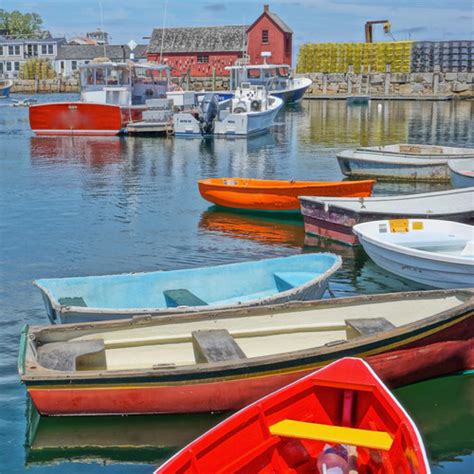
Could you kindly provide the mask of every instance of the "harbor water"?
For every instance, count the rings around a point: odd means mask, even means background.
[[[272,132],[250,139],[224,140],[179,139],[154,137],[35,137],[29,129],[27,107],[11,108],[8,100],[0,101],[0,473],[49,473],[60,472],[149,473],[180,447],[227,415],[223,414],[166,416],[40,418],[27,401],[26,391],[19,381],[16,363],[21,326],[48,323],[39,291],[32,286],[32,279],[42,278],[176,269],[313,252],[335,252],[343,257],[343,266],[330,281],[331,293],[338,296],[408,290],[421,288],[388,273],[371,262],[363,250],[306,237],[301,219],[236,213],[213,207],[199,196],[196,180],[208,177],[238,176],[274,179],[335,180],[343,179],[335,157],[338,151],[356,146],[395,143],[420,143],[474,147],[474,101],[437,102],[417,101],[372,102],[369,106],[347,106],[345,101],[305,101],[301,106],[283,109]],[[474,375],[465,374],[440,378],[404,387],[395,392],[417,423],[426,442],[434,473],[472,473],[474,469],[474,420],[473,415]],[[376,194],[412,193],[446,189],[449,185],[379,183],[374,188]],[[39,101],[66,100],[76,96],[40,96]]]

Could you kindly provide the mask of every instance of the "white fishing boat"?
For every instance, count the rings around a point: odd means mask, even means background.
[[[450,174],[451,183],[454,188],[474,187],[474,159],[462,160],[452,160],[448,161],[449,172]]]
[[[243,137],[267,131],[273,124],[276,116],[283,104],[282,100],[269,94],[263,86],[253,86],[249,83],[244,83],[236,90],[234,98],[219,102],[217,93],[206,94],[196,109],[175,114],[173,120],[175,136],[210,136]]]
[[[463,288],[474,287],[474,227],[469,225],[439,220],[413,219],[396,219],[375,221],[356,225],[353,229],[364,249],[373,261],[386,270],[408,279],[430,287],[441,288]]]
[[[290,66],[285,64],[267,64],[266,59],[271,54],[263,51],[262,56],[264,59],[264,64],[249,64],[244,61],[237,62],[234,66],[225,67],[230,73],[230,90],[233,91],[238,89],[243,83],[247,83],[264,86],[270,94],[283,100],[284,104],[292,104],[299,103],[303,98],[305,92],[312,83],[309,78],[301,77],[295,77]]]
[[[439,219],[467,223],[474,223],[474,187],[469,189],[459,189],[425,193],[404,195],[353,198],[349,197],[322,197],[300,196],[301,212],[303,216],[307,233],[354,245],[358,243],[357,238],[352,231],[353,226],[365,222],[385,219],[408,218]]]
[[[380,180],[449,181],[449,176],[447,162],[452,159],[463,159],[474,158],[474,148],[459,148],[443,146],[408,144],[394,144],[384,146],[364,147],[353,150],[345,150],[337,155],[338,162],[343,174],[352,177],[375,177]]]

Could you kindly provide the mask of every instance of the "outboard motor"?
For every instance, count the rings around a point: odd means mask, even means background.
[[[217,116],[219,107],[218,94],[213,93],[209,93],[204,95],[204,97],[201,103],[201,113],[199,119],[199,124],[200,130],[202,135],[210,134],[213,133],[214,125],[214,121]]]

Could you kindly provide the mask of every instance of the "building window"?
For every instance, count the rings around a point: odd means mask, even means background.
[[[290,36],[288,35],[286,36],[285,37],[285,51],[287,54],[290,50]]]
[[[268,43],[269,35],[269,34],[268,30],[262,30],[262,43]]]
[[[48,46],[48,54],[52,55],[53,54],[54,54],[53,46],[54,45],[50,44]]]
[[[8,55],[12,56],[15,55],[19,56],[20,54],[20,46],[18,45],[10,46],[8,46]]]
[[[47,53],[47,45],[42,45],[41,48],[41,53],[44,55],[48,54]]]
[[[14,65],[14,69],[15,71],[19,71],[20,69],[20,64],[19,62],[15,62]]]
[[[207,55],[198,55],[197,58],[197,63],[209,63],[209,56]]]
[[[77,70],[77,62],[78,61],[74,60],[72,61],[71,62],[71,66],[72,70]]]
[[[6,69],[7,71],[11,71],[12,69],[12,63],[10,62],[6,62]]]
[[[60,67],[61,71],[64,71],[65,67],[65,65],[64,61],[61,61],[60,63]]]
[[[4,53],[3,46],[0,46],[0,56],[3,56]]]

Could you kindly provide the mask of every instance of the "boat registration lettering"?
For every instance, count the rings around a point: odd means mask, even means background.
[[[70,105],[68,106],[69,110],[77,110],[77,106],[75,105]]]
[[[389,220],[390,229],[391,233],[402,233],[409,232],[409,223],[408,219],[392,219],[394,220]]]
[[[387,225],[385,224],[379,224],[379,233],[387,233]]]
[[[414,223],[413,221],[412,228],[414,230],[423,230],[423,222],[419,221],[415,221]]]

